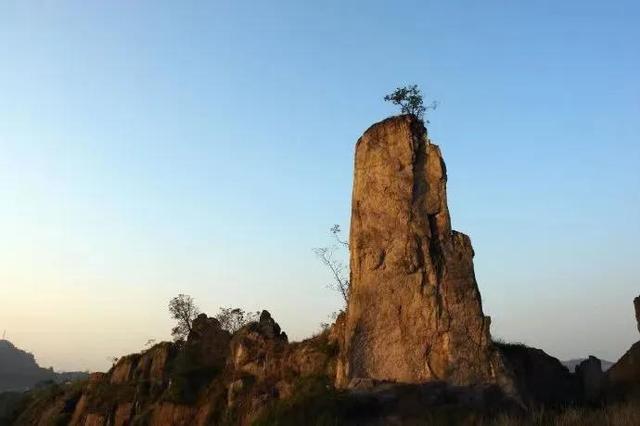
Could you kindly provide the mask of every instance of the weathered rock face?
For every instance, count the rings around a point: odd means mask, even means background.
[[[148,381],[152,383],[163,383],[167,380],[166,371],[167,364],[174,355],[176,351],[172,344],[167,342],[163,342],[158,344],[141,354],[133,354],[120,358],[110,373],[109,379],[111,384],[120,384],[135,380],[141,380]],[[99,381],[98,375],[89,379]],[[95,373],[91,376],[97,375],[102,373]]]
[[[451,230],[446,191],[446,168],[438,146],[429,143],[423,124],[411,116],[400,116],[387,119],[370,127],[359,140],[356,149],[350,237],[351,293],[346,314],[343,345],[337,376],[337,384],[344,387],[359,379],[413,383],[441,380],[457,385],[484,383],[500,384],[508,393],[514,389],[511,377],[491,340],[489,330],[490,318],[483,315],[480,295],[475,279],[472,259],[474,254],[470,240],[466,235]]]
[[[259,378],[263,378],[272,375],[274,371],[279,369],[279,366],[275,365],[274,360],[280,360],[287,346],[287,339],[285,334],[281,332],[279,325],[275,322],[267,311],[263,311],[259,322],[249,324],[238,331],[234,336],[230,343],[231,351],[228,362],[234,371],[245,373]]]

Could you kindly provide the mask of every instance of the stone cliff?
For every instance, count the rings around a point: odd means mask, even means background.
[[[337,379],[338,385],[344,387],[355,386],[363,380],[417,383],[432,381],[444,381],[455,385],[496,384],[508,393],[514,392],[513,380],[490,336],[490,318],[484,315],[473,266],[474,253],[469,237],[451,229],[446,190],[447,172],[439,147],[430,143],[422,122],[409,114],[387,119],[370,127],[358,141],[356,146],[350,239],[351,291],[345,317],[344,334]]]

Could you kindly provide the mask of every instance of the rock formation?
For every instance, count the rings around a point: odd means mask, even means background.
[[[229,351],[229,343],[231,339],[231,335],[227,330],[223,330],[219,321],[215,318],[211,318],[204,314],[200,314],[193,322],[192,329],[189,334],[185,346],[185,350],[191,354],[193,361],[200,365],[219,370],[224,368]]]
[[[534,348],[518,343],[510,343],[496,342],[495,344],[505,359],[506,363],[514,373],[519,394],[526,405],[531,406],[562,407],[583,400],[581,384],[577,376],[571,373],[558,359],[551,356],[540,349]]]
[[[607,397],[610,399],[623,399],[632,394],[640,395],[640,340],[632,345],[628,351],[606,372],[607,390]],[[640,327],[640,320],[639,316],[640,306],[640,296],[634,299],[635,315]]]
[[[640,332],[640,296],[639,296],[634,299],[634,303],[635,313],[638,331]]]
[[[446,190],[446,168],[439,147],[430,143],[422,122],[409,115],[388,118],[370,127],[358,141],[356,146],[350,241],[351,291],[346,313],[343,343],[336,383],[344,388],[364,380],[416,383],[440,380],[456,385],[497,384],[509,393],[515,391],[512,379],[490,337],[490,318],[483,314],[480,295],[473,270],[473,250],[469,237],[451,229]]]
[[[123,425],[143,424],[156,426],[226,424],[357,424],[432,424],[440,407],[447,416],[453,412],[470,418],[449,419],[451,424],[473,424],[472,419],[502,410],[520,410],[525,405],[558,407],[585,401],[598,402],[603,379],[597,359],[582,364],[574,375],[556,359],[540,350],[519,344],[493,343],[490,334],[490,319],[484,315],[473,267],[473,251],[469,237],[451,229],[446,193],[446,169],[439,148],[428,141],[423,123],[409,115],[386,119],[367,130],[357,143],[350,242],[351,262],[351,294],[346,311],[340,314],[331,328],[303,342],[291,342],[266,310],[258,319],[231,333],[223,329],[219,321],[204,314],[196,318],[186,341],[160,343],[140,353],[124,356],[106,373],[93,373],[82,383],[53,387],[29,397],[11,417],[13,424]],[[639,385],[640,341],[607,373],[606,382],[616,390]],[[640,298],[634,301],[638,318]]]
[[[108,373],[92,373],[86,382],[74,386],[54,387],[47,394],[48,400],[38,400],[24,409],[14,423],[18,425],[46,424],[93,425],[111,425],[146,424],[160,426],[171,425],[250,424],[268,407],[278,401],[296,395],[299,382],[320,377],[328,384],[335,375],[337,343],[328,331],[302,342],[289,343],[286,335],[267,311],[263,311],[258,321],[246,325],[232,335],[221,327],[218,321],[203,314],[194,320],[192,331],[185,342],[162,342],[142,352],[121,357]]]
[[[600,401],[604,387],[605,376],[602,370],[601,360],[593,356],[589,356],[586,360],[582,361],[576,368],[576,374],[578,377],[582,386],[582,392],[585,401],[591,404],[595,404]]]

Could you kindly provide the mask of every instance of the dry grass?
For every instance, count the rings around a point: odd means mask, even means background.
[[[595,426],[635,426],[640,425],[640,401],[623,403],[611,405],[600,408],[568,408],[562,411],[548,411],[540,410],[532,412],[525,418],[506,415],[500,416],[488,424],[492,426]]]

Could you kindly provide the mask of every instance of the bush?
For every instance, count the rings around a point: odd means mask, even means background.
[[[210,383],[212,379],[220,373],[220,369],[215,367],[204,365],[192,351],[187,346],[179,352],[170,365],[170,385],[165,395],[165,399],[172,402],[183,404],[191,404],[196,401],[199,393],[204,387]]]

